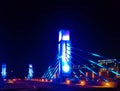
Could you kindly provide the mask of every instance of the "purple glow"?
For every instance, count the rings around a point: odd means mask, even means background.
[[[62,30],[59,32],[59,41],[64,40],[68,40],[69,41],[70,40],[69,31],[67,30],[68,31]]]
[[[32,67],[32,64],[29,64],[29,67]]]
[[[70,40],[69,35],[64,35],[62,38],[62,40],[69,40],[69,38]]]

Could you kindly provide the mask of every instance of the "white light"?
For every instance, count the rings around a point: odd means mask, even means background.
[[[62,38],[62,34],[60,30],[59,35],[59,40],[60,42]]]
[[[30,67],[32,67],[31,63],[29,66]]]
[[[64,40],[69,40],[69,35],[65,35],[61,38]]]
[[[66,72],[70,71],[69,70],[69,66],[68,65],[64,65],[63,67],[63,71]]]

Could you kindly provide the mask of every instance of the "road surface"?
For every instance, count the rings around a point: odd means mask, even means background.
[[[91,86],[92,87],[88,86],[81,86],[77,85],[63,84],[58,84],[47,82],[48,83],[44,82],[30,81],[22,80],[18,80],[20,81],[16,81],[12,82],[13,81],[9,82],[4,83],[6,84],[0,89],[3,91],[89,91],[87,90],[92,91],[119,91],[118,89],[114,88],[103,88]]]

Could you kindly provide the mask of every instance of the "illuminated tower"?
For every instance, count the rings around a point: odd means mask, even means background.
[[[6,68],[6,64],[2,64],[2,70],[1,75],[2,73],[2,78],[6,78],[6,73],[7,75]]]
[[[58,53],[59,67],[59,78],[63,79],[66,78],[70,77],[71,75],[71,61],[70,54],[71,56],[71,51],[70,46],[71,48],[70,38],[70,34],[68,30],[60,30],[59,33],[59,40],[58,49]]]
[[[32,79],[33,77],[33,68],[32,64],[29,64],[28,77],[28,79]]]

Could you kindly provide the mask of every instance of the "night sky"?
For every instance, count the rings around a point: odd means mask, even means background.
[[[92,1],[90,0],[81,2],[78,0],[72,2],[68,1],[58,1],[60,2],[55,1],[53,2],[50,0],[42,2],[38,2],[32,1],[22,1],[18,2],[18,1],[1,2],[0,5],[0,63],[6,63],[7,65],[7,69],[8,75],[12,69],[17,77],[22,77],[27,76],[28,70],[28,64],[32,62],[33,65],[35,76],[41,76],[50,64],[55,58],[57,54],[58,37],[58,33],[60,29],[66,29],[70,30],[71,38],[71,43],[81,49],[88,51],[94,52],[111,58],[115,58],[120,59],[120,13],[119,15],[120,7],[119,3],[120,4],[117,0],[112,0],[107,2],[103,1],[97,2],[97,0]]]

